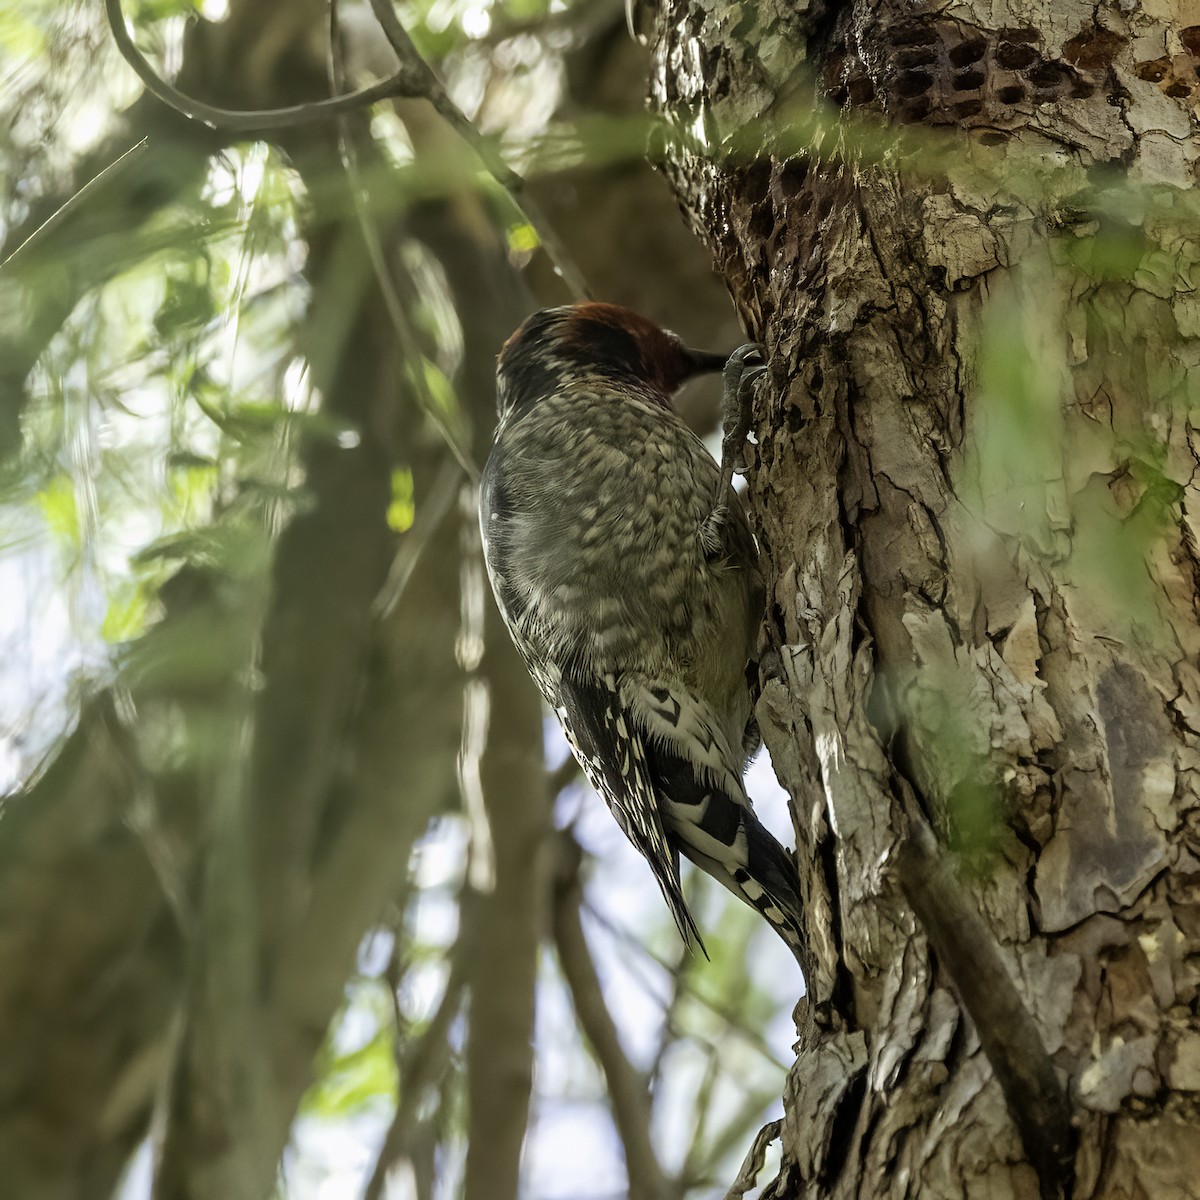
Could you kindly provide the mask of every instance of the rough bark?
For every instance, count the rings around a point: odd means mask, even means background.
[[[749,487],[771,585],[767,635],[781,654],[759,710],[765,738],[794,803],[799,862],[817,963],[818,1036],[799,1055],[788,1084],[778,1196],[1189,1197],[1200,1179],[1197,852],[1200,710],[1195,402],[1185,374],[1198,357],[1191,285],[1198,251],[1184,205],[1199,148],[1192,113],[1200,35],[1167,6],[960,4],[731,5],[672,0],[659,12],[651,99],[678,133],[669,171],[693,225],[708,244],[751,334],[767,343],[775,369],[755,414],[759,448]],[[971,982],[966,940],[942,932],[903,861],[926,819],[939,837],[929,861],[971,905],[1020,1002],[1007,1010]],[[1023,1045],[1044,1051],[1073,1114],[1075,1144],[1063,1171],[1047,1160],[1015,1095],[1038,1096],[1053,1084],[1003,1080]],[[1033,365],[1023,424],[988,383],[1002,367],[986,356],[1003,328]],[[910,148],[879,156],[862,129],[935,127],[955,149],[931,166]],[[1111,213],[1100,167],[1143,186],[1140,217]],[[1078,250],[1115,227],[1128,264],[1114,271]],[[996,824],[986,854],[968,836],[972,803],[991,805]],[[796,125],[822,99],[833,107],[823,138],[797,140]],[[1013,421],[1021,452],[1005,451],[996,426]]]

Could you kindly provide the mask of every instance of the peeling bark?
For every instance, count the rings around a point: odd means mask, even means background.
[[[793,806],[814,953],[819,1032],[790,1075],[778,1196],[1194,1196],[1200,1172],[1197,876],[1200,719],[1195,385],[1187,377],[1197,361],[1194,114],[1200,27],[1184,27],[1170,5],[1096,9],[1087,4],[745,6],[673,0],[659,13],[651,98],[678,134],[667,169],[693,225],[708,244],[752,336],[768,344],[774,371],[756,410],[758,455],[748,481],[770,585],[767,626],[782,667],[765,686],[759,722]],[[1016,1030],[976,1029],[960,961],[909,904],[897,865],[911,836],[904,780],[939,838],[938,863],[966,891],[1071,1104],[1077,1143],[1067,1179],[1054,1180],[999,1082]],[[935,128],[953,149],[923,158],[910,141],[878,151],[880,127],[910,135]],[[792,122],[819,101],[833,106],[823,136]],[[1024,368],[1018,413],[995,381]],[[757,128],[754,156],[738,156]]]

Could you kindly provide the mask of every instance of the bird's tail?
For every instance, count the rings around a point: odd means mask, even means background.
[[[753,908],[762,914],[786,943],[807,975],[808,960],[798,879],[791,857],[756,817],[739,783],[737,795],[730,795],[730,785],[721,786],[694,769],[694,765],[671,745],[658,741],[647,746],[647,760],[667,835],[683,854]]]

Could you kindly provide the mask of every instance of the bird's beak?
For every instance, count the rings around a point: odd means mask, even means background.
[[[688,378],[707,373],[714,373],[722,371],[728,359],[728,354],[685,348],[685,356],[689,365]]]

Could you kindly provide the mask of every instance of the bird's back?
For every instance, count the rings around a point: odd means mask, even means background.
[[[723,724],[744,728],[750,709],[745,673],[761,608],[755,546],[737,497],[731,489],[728,545],[710,558],[698,534],[718,478],[717,464],[683,421],[649,394],[612,396],[612,384],[600,379],[548,397],[521,414],[500,433],[485,474],[480,509],[490,575],[512,633],[538,659],[581,664],[596,672],[667,671],[720,702]]]

